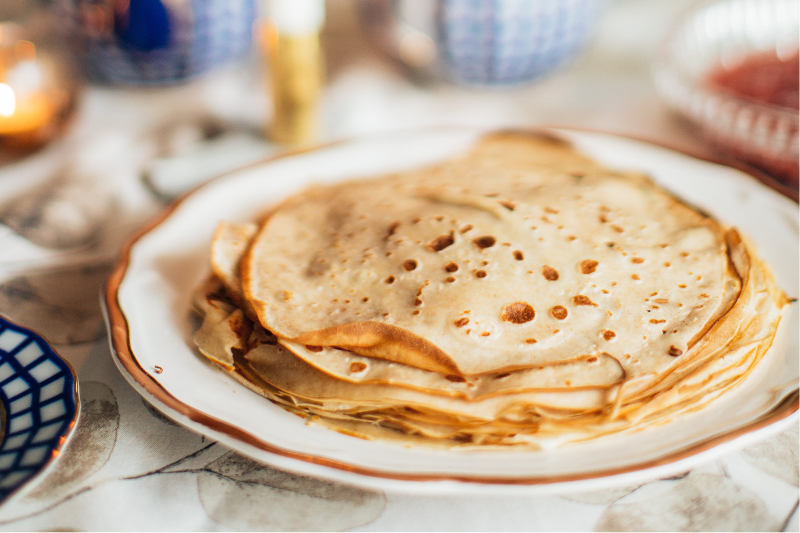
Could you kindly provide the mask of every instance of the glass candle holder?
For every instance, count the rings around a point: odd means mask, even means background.
[[[23,26],[9,22],[1,22],[0,27],[0,147],[9,150],[33,150],[53,139],[61,132],[74,106],[77,84],[64,60],[59,61],[58,54],[49,52],[46,46],[39,45],[27,35]]]

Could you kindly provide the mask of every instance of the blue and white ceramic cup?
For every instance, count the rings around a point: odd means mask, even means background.
[[[602,0],[440,0],[438,15],[438,49],[448,74],[458,82],[475,85],[511,85],[531,81],[552,71],[576,55],[586,43],[598,18]]]
[[[122,84],[153,85],[174,83],[194,77],[215,67],[242,57],[252,47],[252,29],[256,14],[256,0],[61,0],[59,4],[65,15],[65,19],[71,21],[73,32],[81,42],[88,76],[97,81]]]

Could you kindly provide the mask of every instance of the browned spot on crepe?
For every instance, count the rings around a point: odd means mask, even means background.
[[[606,341],[608,341],[615,337],[616,337],[616,333],[614,331],[608,330],[603,330],[601,333],[603,337]]]
[[[585,274],[589,274],[594,273],[599,263],[595,260],[587,259],[580,262],[580,269],[581,273]]]
[[[521,324],[532,321],[535,316],[535,311],[533,307],[526,302],[515,302],[505,306],[502,311],[501,318],[504,321],[516,324]]]
[[[410,259],[403,262],[403,268],[407,271],[412,271],[416,269],[418,265],[417,261],[412,259]]]
[[[493,247],[496,243],[496,238],[492,236],[481,236],[473,239],[473,243],[477,246],[482,249]]]
[[[544,265],[542,268],[542,276],[549,281],[554,281],[559,279],[559,274],[557,270],[552,267],[548,265]]]
[[[389,238],[394,235],[397,229],[400,225],[400,224],[401,223],[396,221],[389,225],[386,235],[383,239],[388,241]]]
[[[572,302],[576,305],[583,306],[597,306],[597,304],[591,300],[588,296],[582,295],[577,295],[572,298]]]
[[[362,362],[353,362],[350,366],[350,371],[353,373],[359,373],[363,371],[367,368],[366,364]]]
[[[427,244],[429,249],[435,252],[439,252],[445,249],[454,244],[454,239],[452,231],[451,233],[437,237]]]

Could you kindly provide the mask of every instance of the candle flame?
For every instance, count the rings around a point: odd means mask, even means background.
[[[7,83],[0,83],[0,116],[9,117],[14,114],[16,107],[16,96],[13,89]]]

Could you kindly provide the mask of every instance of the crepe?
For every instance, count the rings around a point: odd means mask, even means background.
[[[563,358],[563,353],[592,353],[601,350],[638,360],[642,372],[668,364],[677,352],[685,352],[712,319],[716,310],[726,305],[726,285],[740,283],[728,267],[724,234],[715,222],[666,195],[643,178],[620,175],[598,167],[578,177],[521,160],[511,165],[480,150],[446,168],[436,167],[398,177],[312,189],[290,200],[264,224],[245,257],[242,271],[244,290],[261,323],[280,337],[306,345],[343,347],[363,355],[385,359],[428,370],[464,376],[525,367]],[[457,187],[447,181],[458,175]]]
[[[307,189],[272,208],[259,224],[221,223],[211,246],[212,280],[198,292],[195,305],[205,320],[194,338],[202,353],[268,398],[325,425],[367,438],[397,433],[451,445],[541,445],[546,439],[577,440],[664,423],[739,385],[770,346],[787,301],[768,269],[737,232],[664,192],[643,175],[606,169],[556,138],[505,132],[485,138],[467,154],[441,164],[406,173]]]

